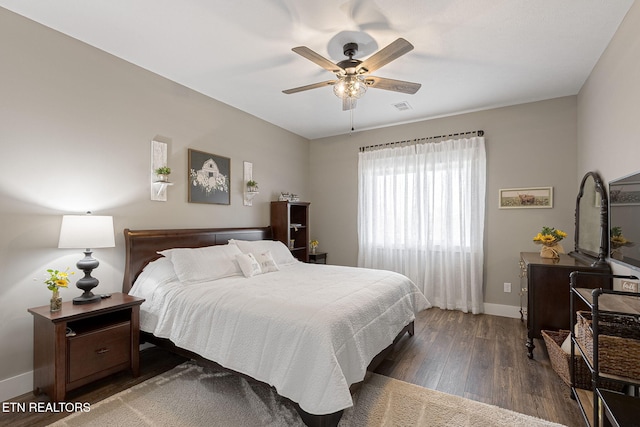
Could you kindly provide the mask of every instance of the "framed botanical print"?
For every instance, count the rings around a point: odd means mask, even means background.
[[[188,201],[192,203],[202,203],[230,205],[230,158],[190,149],[188,151]]]

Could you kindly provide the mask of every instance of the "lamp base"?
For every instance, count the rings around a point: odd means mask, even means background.
[[[85,257],[76,263],[78,269],[83,270],[86,275],[75,284],[79,289],[83,291],[82,295],[73,299],[73,304],[84,304],[99,302],[101,299],[100,295],[96,295],[90,291],[99,284],[99,280],[91,276],[91,271],[99,266],[99,261],[92,257],[92,251],[88,248],[84,251]]]
[[[76,305],[94,303],[99,301],[102,299],[100,295],[96,295],[91,292],[86,292],[81,295],[81,296],[74,298],[73,299],[73,304]]]

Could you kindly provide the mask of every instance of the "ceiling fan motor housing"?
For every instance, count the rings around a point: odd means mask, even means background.
[[[356,43],[350,42],[352,43],[346,43],[343,47],[343,51],[344,55],[349,57],[350,59],[357,53],[358,49],[358,44]]]

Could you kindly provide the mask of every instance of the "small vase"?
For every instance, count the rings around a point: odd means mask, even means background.
[[[311,254],[316,254],[316,247],[314,246],[315,247],[311,247]]]
[[[612,247],[610,255],[611,258],[618,260],[623,260],[624,257],[622,253],[619,248],[614,248]]]
[[[62,299],[59,295],[59,290],[54,290],[56,291],[53,291],[52,297],[50,301],[50,312],[56,312],[61,310],[62,303]]]
[[[565,253],[563,247],[559,244],[549,246],[543,245],[540,252],[540,256],[543,258],[555,259],[559,259],[561,253]]]

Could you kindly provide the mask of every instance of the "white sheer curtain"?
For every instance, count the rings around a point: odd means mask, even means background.
[[[483,244],[486,174],[484,137],[469,138],[360,152],[358,165],[359,181],[358,220],[358,234],[359,246],[358,265],[362,267],[392,270],[406,275],[420,288],[430,302],[437,307],[475,313],[483,313]]]

